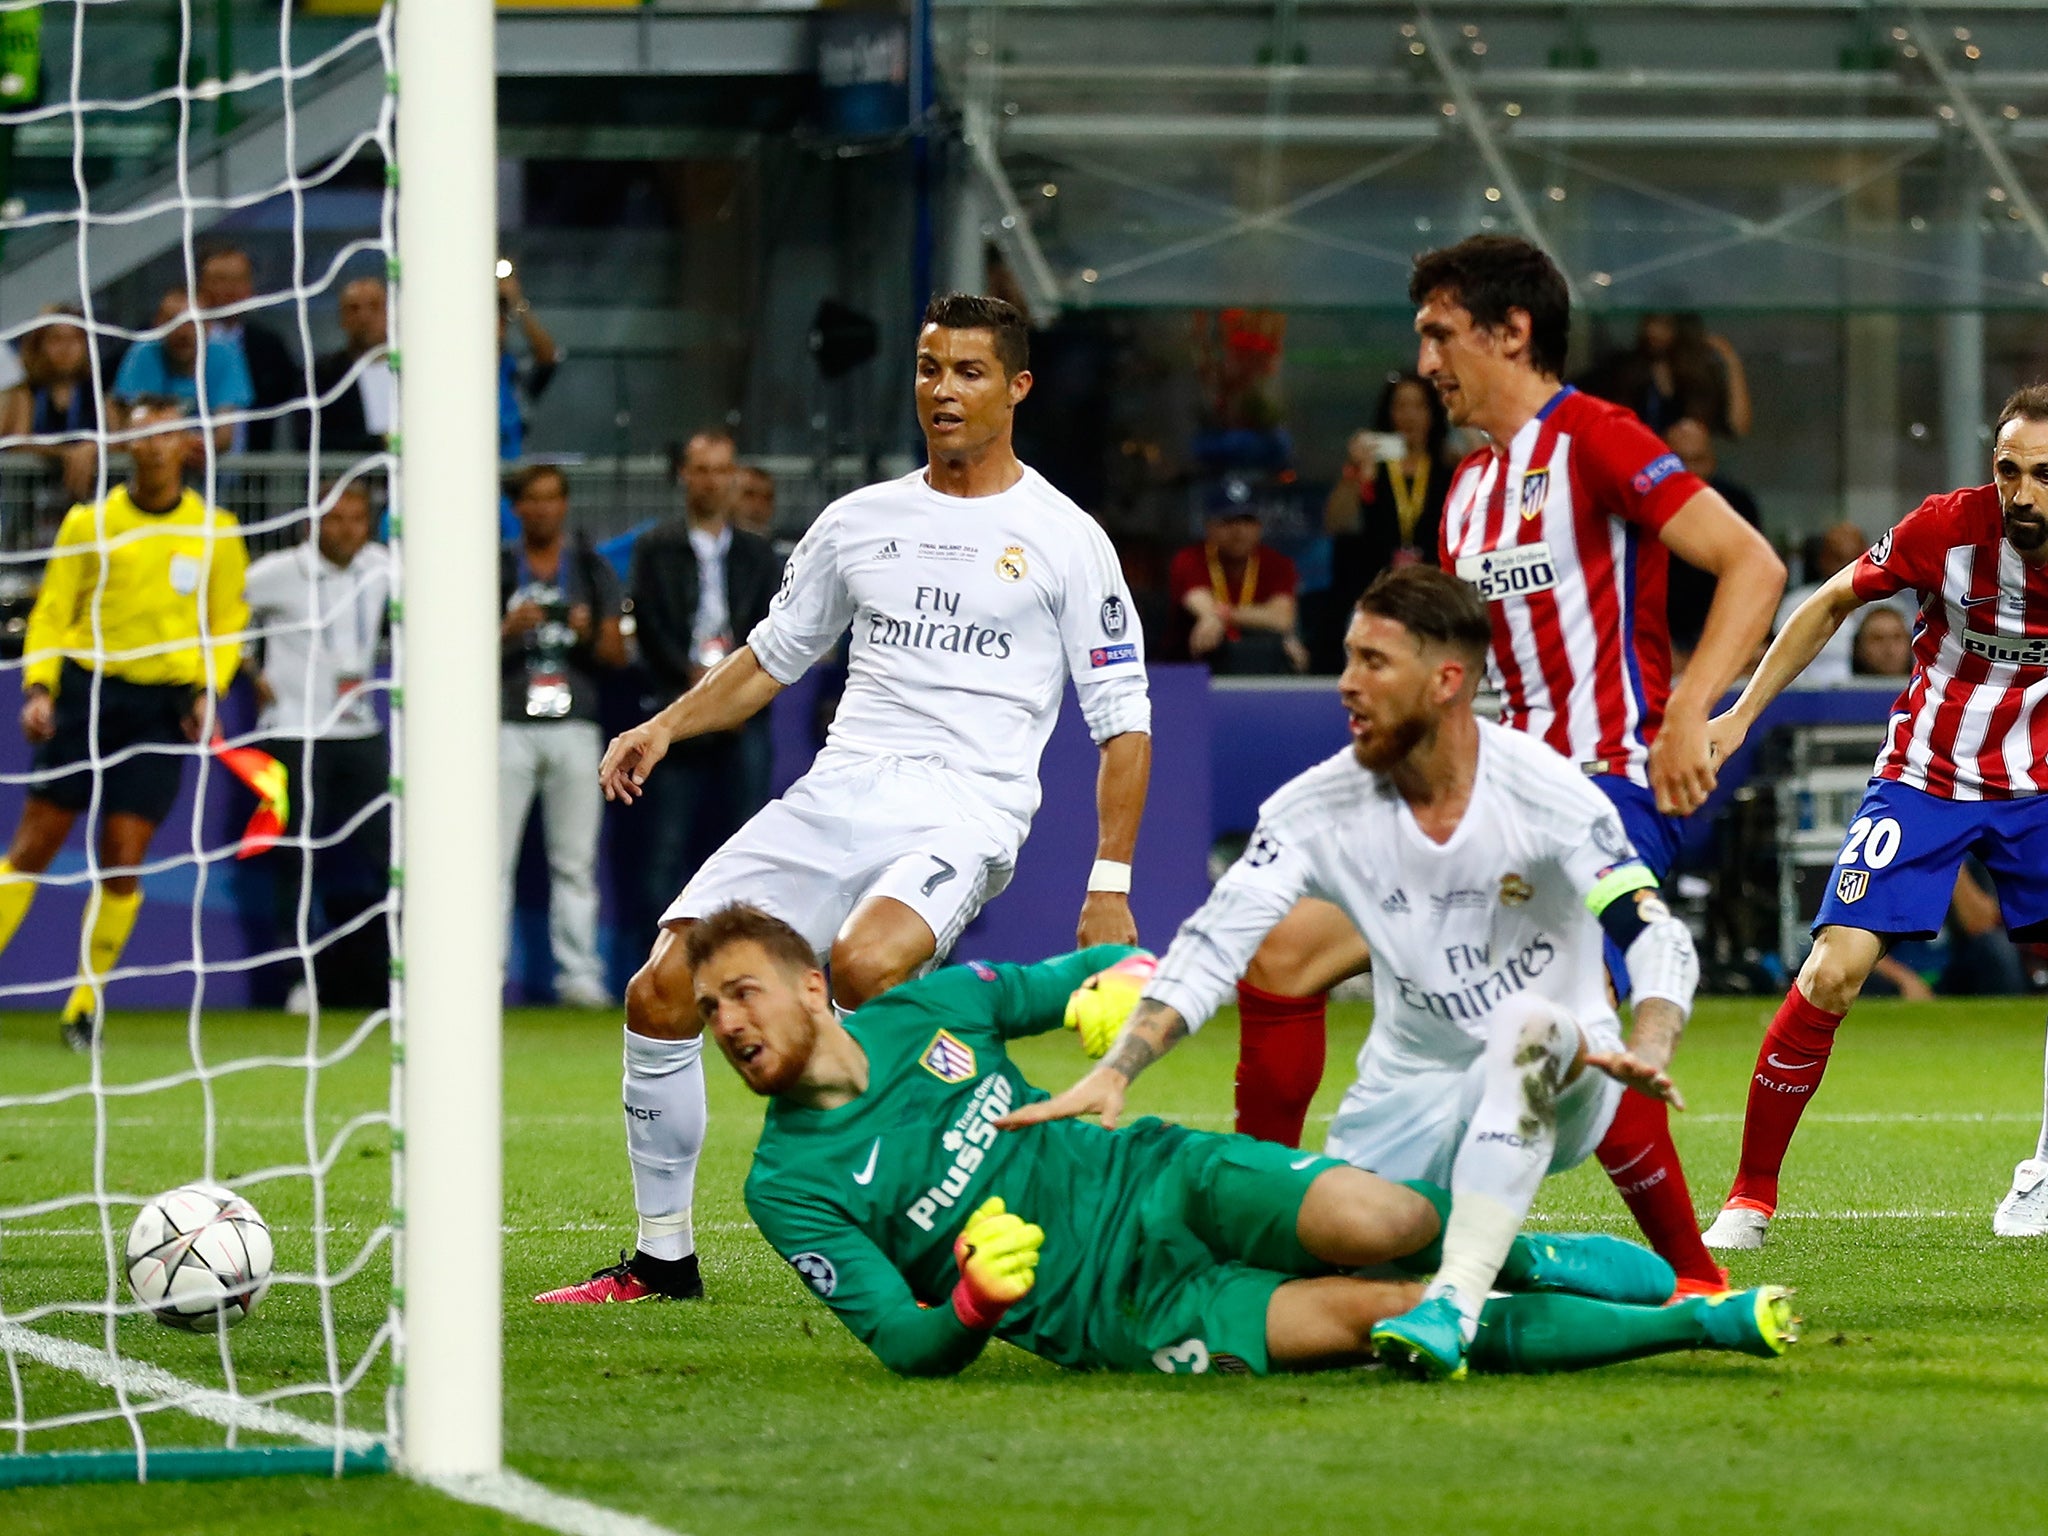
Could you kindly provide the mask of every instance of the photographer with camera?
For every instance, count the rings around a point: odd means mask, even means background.
[[[579,1007],[612,1007],[597,946],[598,896],[595,877],[602,804],[597,775],[604,740],[598,724],[598,669],[618,669],[625,660],[618,581],[584,538],[567,536],[568,484],[559,467],[532,465],[513,475],[509,491],[521,534],[501,554],[500,899],[508,943],[518,858],[527,818],[537,795],[543,803],[550,879],[550,934],[557,1001]]]

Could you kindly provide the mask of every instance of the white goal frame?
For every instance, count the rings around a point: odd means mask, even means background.
[[[501,1010],[497,883],[497,350],[493,269],[497,255],[494,0],[398,0],[396,21],[399,262],[392,268],[394,367],[399,380],[398,516],[402,652],[397,703],[402,963],[393,985],[394,1037],[401,1056],[396,1154],[403,1158],[399,1189],[400,1457],[407,1472],[424,1479],[487,1476],[502,1470]]]

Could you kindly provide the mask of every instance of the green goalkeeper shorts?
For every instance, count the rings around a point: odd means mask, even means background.
[[[1273,1292],[1290,1278],[1330,1273],[1330,1267],[1309,1254],[1297,1237],[1298,1212],[1310,1185],[1327,1169],[1347,1166],[1334,1159],[1240,1136],[1189,1132],[1163,1161],[1136,1211],[1131,1256],[1116,1286],[1116,1324],[1097,1334],[1107,1363],[1115,1368],[1199,1374],[1209,1372],[1266,1374],[1266,1316]]]

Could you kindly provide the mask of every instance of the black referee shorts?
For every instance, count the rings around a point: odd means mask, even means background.
[[[130,814],[160,825],[169,815],[182,784],[183,766],[193,750],[184,733],[184,722],[194,691],[184,684],[143,685],[106,675],[98,683],[98,752],[101,814]],[[35,749],[29,795],[75,814],[89,808],[95,781],[89,719],[94,700],[94,676],[89,670],[67,659],[63,665],[54,705],[54,735]]]

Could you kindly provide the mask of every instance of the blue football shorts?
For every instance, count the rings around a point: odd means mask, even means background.
[[[1943,798],[1892,780],[1872,779],[1840,851],[1812,928],[1841,925],[1893,938],[1932,937],[1942,930],[1963,859],[1974,854],[1993,878],[2009,936],[2023,942],[2048,937],[2048,795],[1966,801]]]

